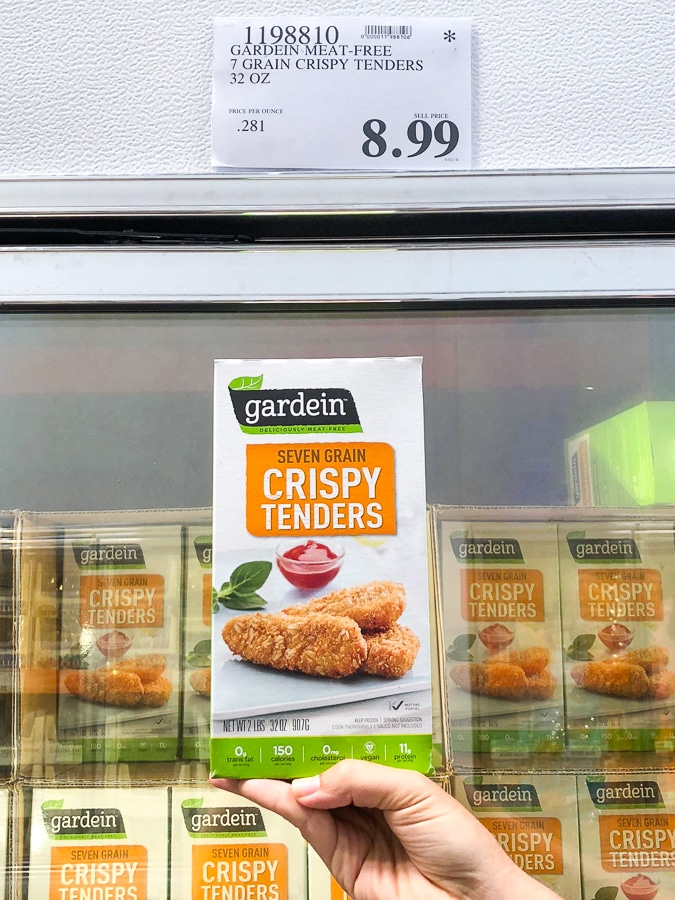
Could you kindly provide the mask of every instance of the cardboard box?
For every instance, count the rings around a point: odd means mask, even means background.
[[[22,766],[35,776],[32,766],[64,763],[165,761],[177,759],[179,734],[180,642],[182,575],[182,513],[167,511],[120,512],[22,515],[20,533],[21,575],[21,621],[20,625]]]
[[[4,898],[9,895],[6,892],[7,888],[8,874],[10,872],[9,843],[8,839],[9,831],[9,792],[5,787],[0,790],[0,897]]]
[[[32,795],[28,854],[27,900],[92,900],[97,897],[115,900],[161,900],[168,897],[168,811],[167,788],[118,788],[92,787],[81,789],[65,788],[33,788]]]
[[[675,590],[675,541],[671,521],[628,520],[611,522],[581,521],[559,523],[562,606],[568,746],[572,751],[585,753],[616,752],[656,753],[654,761],[642,763],[659,765],[658,758],[670,760],[675,744],[675,671],[671,662],[675,651],[675,614],[671,603]]]
[[[191,788],[175,787],[171,789],[171,875],[172,895],[188,900],[245,900],[249,898],[264,900],[305,900],[307,893],[307,846],[299,831],[279,816],[236,795],[210,787],[196,786]]]
[[[215,409],[213,574],[219,609],[213,616],[211,766],[216,775],[234,777],[273,776],[286,778],[317,773],[343,758],[358,758],[429,772],[431,756],[430,652],[423,427],[420,359],[389,359],[215,361]]]
[[[209,760],[210,727],[209,708],[211,673],[212,554],[211,515],[201,524],[191,524],[186,529],[184,554],[186,574],[182,642],[183,651],[182,686],[182,726],[181,759]]]
[[[621,774],[617,773],[577,777],[584,897],[590,898],[617,897],[635,900],[666,900],[675,896],[675,773]]]
[[[453,755],[496,754],[523,758],[523,754],[561,752],[564,746],[564,729],[558,564],[555,525],[544,521],[488,521],[491,513],[438,507],[436,513],[436,545],[451,748]]]
[[[591,427],[567,440],[566,451],[569,501],[571,505],[585,507],[637,507],[655,505],[670,505],[675,503],[675,401],[647,401],[629,409]]]
[[[509,856],[520,868],[567,900],[581,900],[580,861],[575,777],[571,775],[502,775],[497,773],[481,776],[453,777],[452,792],[456,799],[478,818]]]

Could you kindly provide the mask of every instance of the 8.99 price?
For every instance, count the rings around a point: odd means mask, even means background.
[[[408,158],[420,156],[428,151],[440,148],[440,152],[433,154],[434,158],[441,158],[446,156],[456,148],[459,141],[459,130],[456,124],[450,120],[444,119],[437,121],[433,127],[426,120],[416,119],[408,125],[406,133],[408,143],[418,148],[412,152],[406,154]],[[387,127],[385,122],[380,119],[369,119],[362,126],[363,133],[367,138],[362,145],[362,152],[366,157],[375,158],[383,156],[388,150],[387,140],[383,136]],[[394,158],[400,157],[403,152],[399,147],[395,146],[389,151]]]

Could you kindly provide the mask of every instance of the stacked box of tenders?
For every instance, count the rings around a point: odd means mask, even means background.
[[[279,613],[256,613],[234,617],[227,622],[222,631],[223,640],[234,654],[250,662],[278,669],[302,672],[309,675],[341,678],[360,672],[390,678],[401,677],[412,668],[421,643],[411,629],[397,623],[406,606],[404,585],[388,581],[373,581],[366,584],[338,590],[304,604],[287,608]]]

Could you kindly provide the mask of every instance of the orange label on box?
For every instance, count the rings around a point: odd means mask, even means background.
[[[330,883],[331,885],[331,891],[330,900],[351,900],[351,898],[346,892],[331,875]]]
[[[203,575],[202,592],[202,614],[203,624],[209,627],[211,623],[212,605],[212,576],[208,574]]]
[[[331,443],[246,445],[246,528],[254,536],[288,536],[396,534],[396,508],[394,450],[388,443]]]
[[[600,815],[599,826],[602,867],[607,872],[623,871],[627,870],[675,869],[675,816],[656,811],[648,813],[633,814],[629,810],[621,815]]]
[[[544,594],[544,583],[543,574],[540,570],[515,568],[495,569],[465,569],[461,570],[460,580],[461,590],[461,616],[466,621],[514,621],[537,622],[545,621]]]
[[[661,574],[658,570],[642,568],[608,568],[580,570],[578,574],[580,615],[585,621],[629,620],[634,621],[663,620],[663,607]]]
[[[192,900],[224,900],[229,897],[256,900],[288,900],[288,850],[284,844],[260,843],[256,844],[232,843],[192,845]]]
[[[88,900],[99,897],[114,900],[147,900],[147,848],[139,845],[109,846],[88,845],[84,852],[82,846],[51,848],[50,869],[49,900]]]
[[[493,835],[502,848],[519,867],[530,874],[537,876],[563,874],[562,826],[559,819],[548,817],[519,818],[515,817],[481,817],[480,821]]]
[[[164,626],[164,579],[161,575],[139,574],[117,574],[101,575],[85,575],[80,578],[80,623],[83,627],[100,628],[155,628]]]

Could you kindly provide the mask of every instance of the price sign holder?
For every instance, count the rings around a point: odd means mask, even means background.
[[[214,19],[214,51],[212,121],[212,164],[214,168],[370,170],[454,170],[471,168],[471,26],[469,20],[446,18],[277,17]]]

